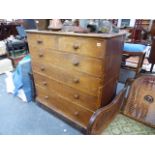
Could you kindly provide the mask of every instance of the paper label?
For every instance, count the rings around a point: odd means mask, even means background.
[[[97,43],[97,47],[100,47],[101,45],[101,43]]]

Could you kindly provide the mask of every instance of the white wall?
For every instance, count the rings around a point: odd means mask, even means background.
[[[133,27],[135,24],[136,19],[130,19],[130,27]]]

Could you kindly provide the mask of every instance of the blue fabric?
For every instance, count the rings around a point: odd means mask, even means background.
[[[32,71],[31,66],[31,61],[30,56],[27,56],[21,60],[18,65],[16,69],[13,74],[13,81],[15,86],[14,95],[16,96],[18,92],[18,90],[22,88],[23,89],[26,96],[28,102],[32,101],[33,99],[33,90],[31,78],[30,79],[29,73]]]
[[[22,26],[17,26],[16,28],[19,35],[24,38],[26,37],[26,32],[24,27]]]
[[[24,19],[24,21],[26,24],[25,25],[25,29],[36,29],[37,27],[36,28],[36,23],[34,19]]]
[[[128,43],[124,43],[124,45],[123,50],[129,52],[143,52],[146,47],[145,45],[139,44]]]
[[[21,71],[22,73],[22,68],[21,67],[17,67],[13,74],[13,81],[15,86],[14,95],[16,96],[18,92],[18,90],[22,88],[23,85],[22,80]]]

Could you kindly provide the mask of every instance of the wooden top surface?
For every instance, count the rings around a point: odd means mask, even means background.
[[[35,33],[46,34],[61,35],[72,36],[87,37],[103,38],[110,38],[120,36],[127,34],[126,33],[125,31],[121,31],[118,33],[108,33],[110,34],[102,33],[103,34],[99,33],[83,33],[67,32],[56,31],[46,30],[38,30],[34,29],[36,30],[26,30],[27,33]]]

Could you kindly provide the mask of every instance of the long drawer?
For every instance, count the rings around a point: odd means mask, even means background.
[[[74,54],[68,53],[59,52],[55,50],[43,49],[38,50],[38,49],[34,47],[33,50],[31,48],[31,56],[33,60],[37,60],[43,63],[56,65],[60,67],[71,71],[72,73],[74,70],[79,71],[85,73],[86,73],[95,77],[102,77],[103,73],[103,61],[99,59],[91,58],[86,57]]]
[[[101,105],[101,102],[99,101],[99,97],[89,95],[82,92],[76,89],[74,89],[66,85],[52,79],[48,78],[47,77],[40,74],[38,74],[34,72],[33,77],[34,75],[35,82],[36,84],[41,86],[46,89],[50,92],[52,93],[53,92],[61,96],[67,100],[76,104],[78,104],[87,108],[93,111],[97,110]]]
[[[39,34],[41,35],[35,34],[28,34],[29,47],[30,46],[36,46],[38,49],[43,48],[43,49],[46,48],[54,49],[62,51],[69,53],[76,53],[82,55],[88,56],[96,58],[102,58],[105,56],[106,52],[105,53],[106,48],[106,44],[104,39],[90,38],[67,36],[61,36],[61,37],[54,35],[49,35]]]
[[[75,71],[73,72],[68,71],[70,70],[65,70],[56,66],[52,65],[48,65],[42,62],[41,60],[41,62],[34,60],[36,61],[32,61],[32,65],[33,71],[34,71],[41,74],[45,76],[48,76],[53,79],[61,82],[71,87],[86,93],[91,95],[96,96],[98,95],[99,87],[101,87],[103,85],[103,81],[101,79],[92,77],[80,72]]]
[[[48,107],[57,112],[63,116],[85,128],[88,124],[89,120],[93,113],[93,112],[83,108],[82,107],[77,105],[78,104],[73,104],[67,101],[63,98],[62,98],[56,94],[50,93],[48,90],[41,87],[37,85],[36,84],[37,96],[37,101],[41,102],[43,104]]]

